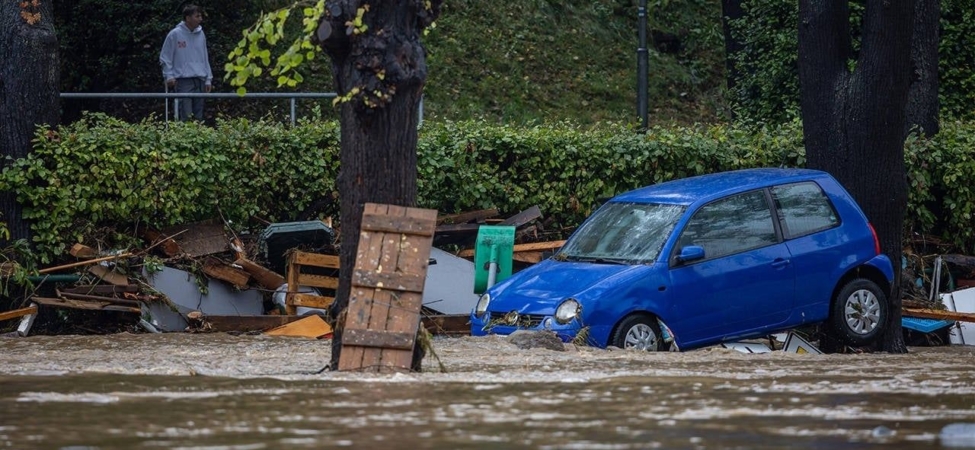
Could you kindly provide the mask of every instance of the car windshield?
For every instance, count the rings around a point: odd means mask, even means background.
[[[685,209],[685,206],[674,205],[627,203],[608,203],[596,211],[571,237],[555,258],[565,261],[585,261],[626,264],[651,262],[656,259],[668,237]]]

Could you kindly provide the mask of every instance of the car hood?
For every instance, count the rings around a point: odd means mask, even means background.
[[[588,300],[597,298],[610,289],[627,286],[627,280],[642,276],[652,269],[652,265],[626,265],[573,262],[560,262],[549,259],[522,271],[490,291],[492,299],[488,310],[495,311],[510,311],[515,310],[521,313],[542,314],[551,314],[561,301],[571,296],[584,303]]]

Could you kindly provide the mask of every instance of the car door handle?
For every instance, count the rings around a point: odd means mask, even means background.
[[[782,268],[790,264],[790,260],[778,258],[774,260],[770,265],[774,268]]]

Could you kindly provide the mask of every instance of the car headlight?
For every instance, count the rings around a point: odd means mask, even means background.
[[[490,295],[487,293],[482,294],[477,303],[475,309],[475,316],[479,317],[483,316],[486,312],[490,301]]]
[[[561,324],[566,324],[579,317],[581,310],[581,306],[578,301],[570,297],[561,303],[556,310],[555,315],[556,321]]]

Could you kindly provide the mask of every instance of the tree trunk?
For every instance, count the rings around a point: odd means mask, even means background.
[[[724,37],[726,56],[726,82],[729,91],[733,91],[736,85],[739,75],[735,61],[735,56],[743,47],[742,42],[735,38],[731,26],[731,22],[741,18],[744,14],[741,5],[742,0],[722,0],[722,22]]]
[[[940,36],[940,26],[941,6],[939,0],[916,0],[914,28],[911,44],[912,80],[908,98],[905,134],[910,133],[912,128],[917,127],[927,136],[934,136],[940,131],[939,120],[939,63],[938,48]]]
[[[40,0],[37,5],[8,0],[0,2],[0,153],[5,157],[21,158],[30,153],[32,148],[31,141],[39,124],[56,125],[59,117],[59,72],[58,47],[49,0]],[[0,194],[0,222],[6,222],[11,232],[11,239],[30,239],[30,227],[22,218],[22,211],[13,192],[5,191]],[[0,170],[8,164],[3,158],[0,162]]]
[[[858,58],[853,55],[847,2],[828,0],[801,0],[799,22],[799,68],[803,125],[808,167],[824,170],[832,174],[850,191],[876,229],[883,251],[894,263],[895,277],[890,294],[890,313],[881,348],[886,351],[900,353],[906,352],[901,329],[900,268],[902,249],[902,226],[907,204],[907,187],[903,148],[907,101],[911,78],[910,54],[914,11],[914,1],[890,2],[883,0],[867,0],[863,21],[861,49]],[[849,60],[856,64],[852,71],[848,67]]]
[[[334,0],[326,4],[327,15],[321,23],[316,38],[332,61],[337,93],[346,98],[341,107],[340,174],[337,182],[341,198],[340,225],[340,281],[335,301],[330,309],[332,317],[337,318],[333,340],[331,366],[333,370],[338,366],[344,322],[342,315],[348,305],[364,202],[370,202],[415,207],[417,191],[416,153],[419,104],[427,74],[425,50],[419,39],[424,28],[430,25],[439,13],[441,0],[426,3],[422,0],[367,2],[360,0]],[[422,349],[417,344],[413,369],[419,371]],[[360,16],[363,26],[346,26]]]

